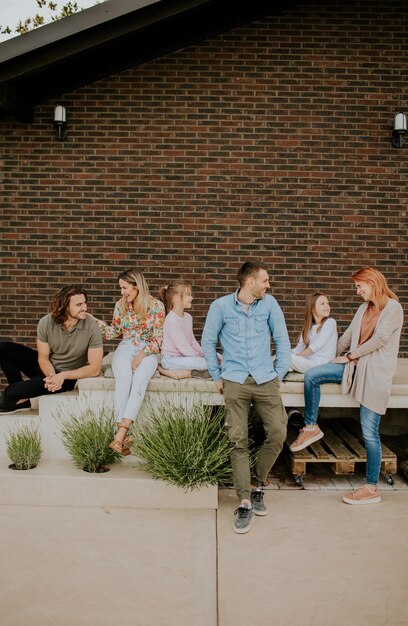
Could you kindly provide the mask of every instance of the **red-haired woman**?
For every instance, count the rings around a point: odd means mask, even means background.
[[[301,430],[297,439],[291,446],[291,451],[299,451],[324,436],[317,423],[320,395],[320,385],[327,383],[341,383],[343,393],[349,393],[360,405],[360,421],[367,454],[366,484],[343,497],[343,501],[349,504],[360,504],[379,503],[381,499],[377,486],[381,465],[381,443],[379,435],[380,417],[385,414],[391,390],[392,380],[396,368],[400,337],[403,321],[403,311],[396,295],[390,290],[382,273],[375,269],[368,267],[358,271],[352,275],[357,291],[364,301],[357,311],[350,325],[339,340],[337,346],[337,357],[327,364],[314,367],[305,373],[304,387],[305,399],[305,427]]]

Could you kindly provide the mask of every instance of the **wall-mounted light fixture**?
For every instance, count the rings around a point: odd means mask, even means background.
[[[393,147],[398,148],[402,148],[404,141],[404,136],[407,132],[407,116],[402,112],[398,112],[395,116],[394,121],[394,125],[391,142]]]
[[[54,123],[56,131],[56,136],[58,140],[63,141],[67,140],[66,123],[66,111],[65,107],[61,105],[56,105],[54,111]]]

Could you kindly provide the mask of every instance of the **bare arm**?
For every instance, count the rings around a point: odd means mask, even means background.
[[[50,349],[49,344],[41,341],[37,340],[37,344],[38,358],[39,367],[46,377],[55,374],[55,370],[49,358],[50,353]]]
[[[101,368],[103,356],[103,347],[99,348],[89,348],[87,354],[88,364],[82,367],[72,370],[62,371],[57,374],[53,373],[45,377],[45,387],[50,391],[58,391],[62,386],[64,380],[75,380],[90,377],[98,376]]]

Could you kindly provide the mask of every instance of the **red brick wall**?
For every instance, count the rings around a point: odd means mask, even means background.
[[[367,263],[383,271],[407,310],[408,292],[407,263],[408,145],[401,150],[391,148],[390,137],[394,114],[405,107],[407,114],[408,20],[405,0],[326,1],[301,3],[297,8],[235,30],[99,82],[35,108],[35,123],[26,126],[10,120],[0,122],[0,143],[3,175],[1,203],[4,216],[3,257],[2,336],[33,344],[37,319],[47,312],[50,298],[61,283],[82,281],[90,291],[92,313],[109,320],[118,292],[116,274],[134,265],[146,273],[153,294],[173,278],[185,277],[193,283],[195,293],[194,312],[197,335],[201,334],[205,314],[211,300],[234,289],[237,266],[249,258],[263,259],[270,271],[272,291],[284,309],[293,342],[301,326],[305,296],[313,289],[322,289],[331,297],[333,313],[343,331],[360,302],[349,275]],[[56,141],[52,125],[53,105],[63,103],[68,109],[68,140],[64,143]],[[408,333],[404,333],[401,352],[408,353]]]

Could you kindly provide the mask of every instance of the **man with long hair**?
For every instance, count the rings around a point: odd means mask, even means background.
[[[37,328],[37,350],[14,342],[0,342],[0,366],[9,382],[0,399],[0,413],[14,413],[30,409],[30,399],[42,395],[72,390],[78,379],[99,375],[103,356],[102,337],[101,332],[94,320],[87,313],[87,293],[81,285],[68,285],[59,289],[52,300],[49,314],[40,319]]]

